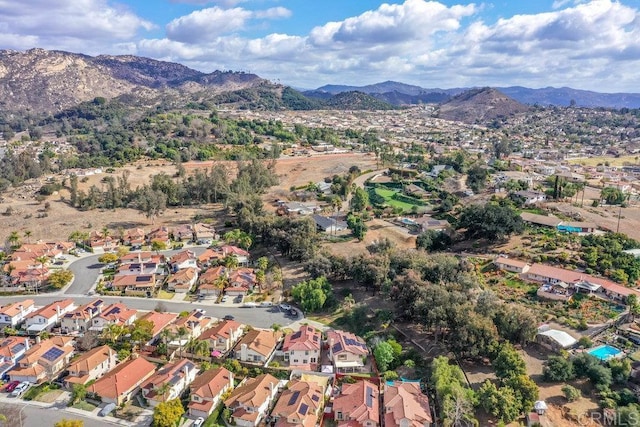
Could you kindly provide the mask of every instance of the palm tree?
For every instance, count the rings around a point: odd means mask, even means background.
[[[12,231],[9,236],[8,238],[8,242],[9,242],[12,249],[19,247],[20,237],[19,238],[19,233],[16,231]]]
[[[112,344],[116,343],[121,335],[123,335],[126,331],[126,327],[122,325],[116,324],[109,324],[103,329],[102,334],[103,339]]]
[[[49,262],[49,258],[46,256],[40,256],[35,259],[40,265],[40,272],[38,275],[38,280],[36,286],[36,293],[41,284],[42,279],[45,265]]]
[[[191,352],[193,355],[201,357],[205,357],[209,355],[209,345],[207,341],[205,340],[199,340],[197,339],[192,343]]]
[[[183,342],[183,337],[188,336],[189,332],[187,328],[183,326],[182,326],[177,329],[177,335],[179,339],[179,351],[181,358],[182,356]]]
[[[173,338],[173,333],[169,328],[165,328],[160,332],[160,336],[165,345]]]
[[[160,385],[154,389],[155,392],[163,397],[163,401],[166,400],[166,395],[171,389],[171,385],[169,382],[165,382]]]
[[[223,265],[229,269],[233,268],[237,268],[239,264],[237,258],[233,255],[227,255],[223,260]]]
[[[32,235],[32,231],[28,230],[27,229],[24,233],[25,238],[27,238],[27,241],[30,245],[30,238]]]

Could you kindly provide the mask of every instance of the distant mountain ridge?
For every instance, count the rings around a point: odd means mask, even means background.
[[[0,108],[7,110],[29,110],[35,112],[53,112],[60,111],[96,97],[113,98],[127,94],[133,94],[140,98],[153,98],[159,96],[163,91],[172,90],[185,94],[206,91],[213,93],[243,89],[262,84],[267,81],[254,74],[216,71],[208,74],[197,71],[180,64],[129,55],[119,56],[102,55],[97,57],[60,51],[50,51],[37,48],[22,52],[7,50],[0,51]]]
[[[455,96],[448,101],[440,104],[435,113],[437,117],[448,120],[465,122],[470,124],[479,123],[487,123],[494,120],[503,118],[528,111],[531,107],[522,104],[501,92],[493,88],[488,88],[470,89]]]
[[[640,93],[602,93],[565,87],[559,88],[550,87],[537,89],[533,89],[520,86],[513,86],[509,87],[495,87],[497,90],[523,104],[534,105],[541,105],[568,106],[574,101],[576,106],[585,107],[626,108],[640,108]],[[472,88],[454,88],[448,89],[428,88],[391,81],[362,86],[330,85],[325,85],[313,91],[304,91],[304,95],[316,93],[315,97],[322,93],[334,95],[341,92],[354,91],[360,91],[395,105],[409,105],[423,103],[437,103],[444,102],[461,93]]]

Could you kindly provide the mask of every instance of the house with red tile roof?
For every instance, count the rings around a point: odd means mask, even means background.
[[[187,359],[181,359],[164,365],[142,384],[141,389],[142,395],[147,401],[150,406],[155,408],[160,403],[180,397],[182,393],[196,377],[198,370],[194,362]],[[167,383],[167,388],[163,387]]]
[[[26,317],[25,324],[28,333],[38,333],[50,329],[61,321],[65,314],[75,309],[76,305],[74,301],[70,299],[65,299],[63,300],[56,301],[37,310],[31,313]]]
[[[29,339],[25,337],[10,336],[0,341],[0,377],[4,376],[9,370],[13,368],[16,364],[24,355],[30,347]]]
[[[233,377],[233,373],[223,367],[215,369],[210,369],[200,374],[190,385],[190,401],[188,405],[188,414],[195,417],[202,417],[206,419],[221,402],[223,395],[234,387]]]
[[[61,371],[66,367],[74,353],[74,340],[70,337],[55,336],[34,345],[30,347],[19,361],[15,368],[11,369],[7,374],[12,381],[27,381],[36,384],[46,381],[53,381]]]
[[[167,286],[169,290],[173,290],[177,293],[188,293],[193,287],[195,285],[198,278],[198,268],[189,267],[187,268],[181,269],[170,275],[167,281]]]
[[[146,251],[139,252],[130,252],[122,256],[119,261],[121,265],[130,264],[150,264],[148,263],[161,264],[164,260],[164,256],[156,254],[152,252]]]
[[[197,262],[197,258],[194,252],[190,250],[184,250],[177,253],[169,258],[168,263],[172,271],[177,271],[181,269],[189,268],[189,267],[198,269]]]
[[[380,407],[378,386],[366,380],[361,380],[352,384],[343,383],[339,396],[334,398],[333,407],[334,419],[339,427],[376,427],[380,425],[380,420],[379,409]]]
[[[285,336],[283,347],[284,357],[285,361],[288,361],[290,366],[305,366],[318,364],[320,360],[320,353],[322,341],[320,332],[312,326],[308,325],[302,325],[297,332]]]
[[[96,299],[71,311],[62,316],[61,325],[61,329],[63,333],[84,332],[91,326],[91,319],[101,313],[104,306],[104,301],[100,299]]]
[[[191,338],[197,338],[207,329],[213,325],[213,318],[206,316],[204,310],[200,309],[193,309],[188,315],[179,317],[165,329],[170,330],[175,339],[167,343],[169,347],[178,347],[186,345]],[[185,329],[187,333],[185,336],[181,337],[178,335],[181,328]]]
[[[77,359],[72,362],[67,368],[69,373],[64,379],[65,387],[70,388],[75,384],[81,384],[85,385],[91,381],[96,380],[115,368],[117,361],[117,353],[107,345],[103,345],[95,348],[83,354]]]
[[[233,320],[224,320],[211,328],[204,331],[198,338],[200,340],[205,340],[209,343],[209,347],[212,352],[219,352],[221,356],[231,350],[243,334],[245,329],[245,326]]]
[[[278,343],[282,335],[279,331],[255,329],[252,329],[243,336],[235,347],[235,357],[239,360],[245,362],[265,364],[274,352]]]
[[[204,273],[200,274],[199,279],[198,292],[200,295],[219,296],[222,292],[224,288],[228,283],[228,269],[223,266],[218,266],[207,269]]]
[[[196,223],[193,227],[193,232],[195,237],[197,241],[201,241],[210,244],[214,240],[218,238],[217,233],[216,235],[215,229],[212,225],[204,223]]]
[[[125,295],[139,296],[140,295],[151,295],[155,291],[157,284],[158,286],[156,274],[119,274],[114,277],[111,285],[111,289],[123,291]]]
[[[146,234],[144,230],[140,228],[132,228],[124,231],[122,237],[122,243],[129,246],[138,245],[143,245],[145,242]]]
[[[364,340],[352,333],[338,330],[329,330],[327,333],[327,341],[329,344],[329,359],[333,364],[336,372],[358,372],[364,370],[366,358],[369,354],[369,350]]]
[[[128,307],[122,303],[113,303],[103,308],[100,313],[91,319],[89,330],[97,331],[101,331],[106,327],[113,324],[123,326],[127,326],[133,324],[137,318],[138,314],[137,310]]]
[[[271,413],[271,417],[276,420],[275,427],[292,427],[296,426],[311,427],[315,427],[324,403],[324,399],[322,387],[314,382],[303,381],[299,380],[292,380],[280,396]]]
[[[243,427],[250,427],[257,426],[265,416],[270,405],[274,399],[278,392],[279,380],[269,374],[263,374],[253,378],[248,378],[236,388],[224,402],[225,406],[232,411],[232,417],[236,425]]]
[[[383,406],[384,422],[385,427],[431,427],[433,423],[428,397],[421,392],[419,383],[409,382],[401,382],[397,381],[392,384],[385,385]]]
[[[198,262],[202,265],[208,266],[214,264],[220,260],[224,259],[224,255],[220,252],[210,248],[207,248],[203,253],[198,256]]]
[[[150,244],[157,241],[163,243],[168,246],[172,244],[171,243],[169,229],[164,226],[162,226],[153,230],[147,234],[146,239]]]
[[[161,331],[167,327],[176,320],[178,314],[172,313],[163,313],[152,311],[140,317],[140,319],[149,321],[153,323],[154,327],[152,331],[152,338],[146,343],[142,343],[149,345],[158,338]]]
[[[193,227],[188,224],[183,224],[185,225],[180,225],[173,228],[171,232],[172,238],[173,236],[174,241],[177,241],[181,242],[193,240],[194,236]]]
[[[0,326],[9,326],[14,328],[25,320],[29,314],[35,311],[35,302],[31,299],[25,299],[27,300],[17,301],[0,307]]]
[[[94,253],[98,253],[111,252],[115,251],[119,245],[119,239],[113,236],[106,234],[101,231],[94,230],[90,234],[88,242]]]
[[[515,259],[500,256],[493,261],[498,269],[520,274],[525,273],[529,270],[530,266],[527,262]]]
[[[222,253],[224,257],[229,256],[233,256],[238,260],[238,265],[245,266],[249,264],[250,253],[247,251],[236,246],[229,245],[225,245],[220,248],[220,252]]]
[[[127,361],[120,364],[100,378],[93,384],[87,388],[87,393],[100,397],[103,403],[112,403],[119,405],[130,400],[132,396],[140,390],[140,386],[149,378],[153,375],[156,369],[156,365],[141,357],[138,357]]]

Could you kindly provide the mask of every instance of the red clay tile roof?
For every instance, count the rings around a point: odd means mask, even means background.
[[[102,397],[106,397],[112,399],[116,399],[135,388],[137,383],[138,384],[150,377],[155,371],[156,365],[141,357],[139,357],[120,364],[115,368],[96,381],[94,384],[88,387],[88,391],[96,394]]]

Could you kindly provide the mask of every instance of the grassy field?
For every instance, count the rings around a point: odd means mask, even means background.
[[[159,290],[158,293],[157,298],[162,299],[168,300],[172,299],[175,295],[174,293],[168,292],[163,290]]]
[[[424,210],[424,207],[412,204],[402,201],[393,199],[393,195],[398,192],[397,191],[381,188],[375,188],[376,195],[377,194],[385,199],[385,203],[390,206],[395,208],[395,207],[403,209],[405,211],[410,211],[415,205],[420,210]]]
[[[606,156],[586,158],[570,159],[569,163],[582,165],[587,166],[596,166],[600,164],[604,164],[608,162],[610,166],[617,166],[615,167],[623,166],[629,164],[634,165],[639,164],[640,158],[634,155],[628,155],[630,156],[612,157],[604,157]]]

